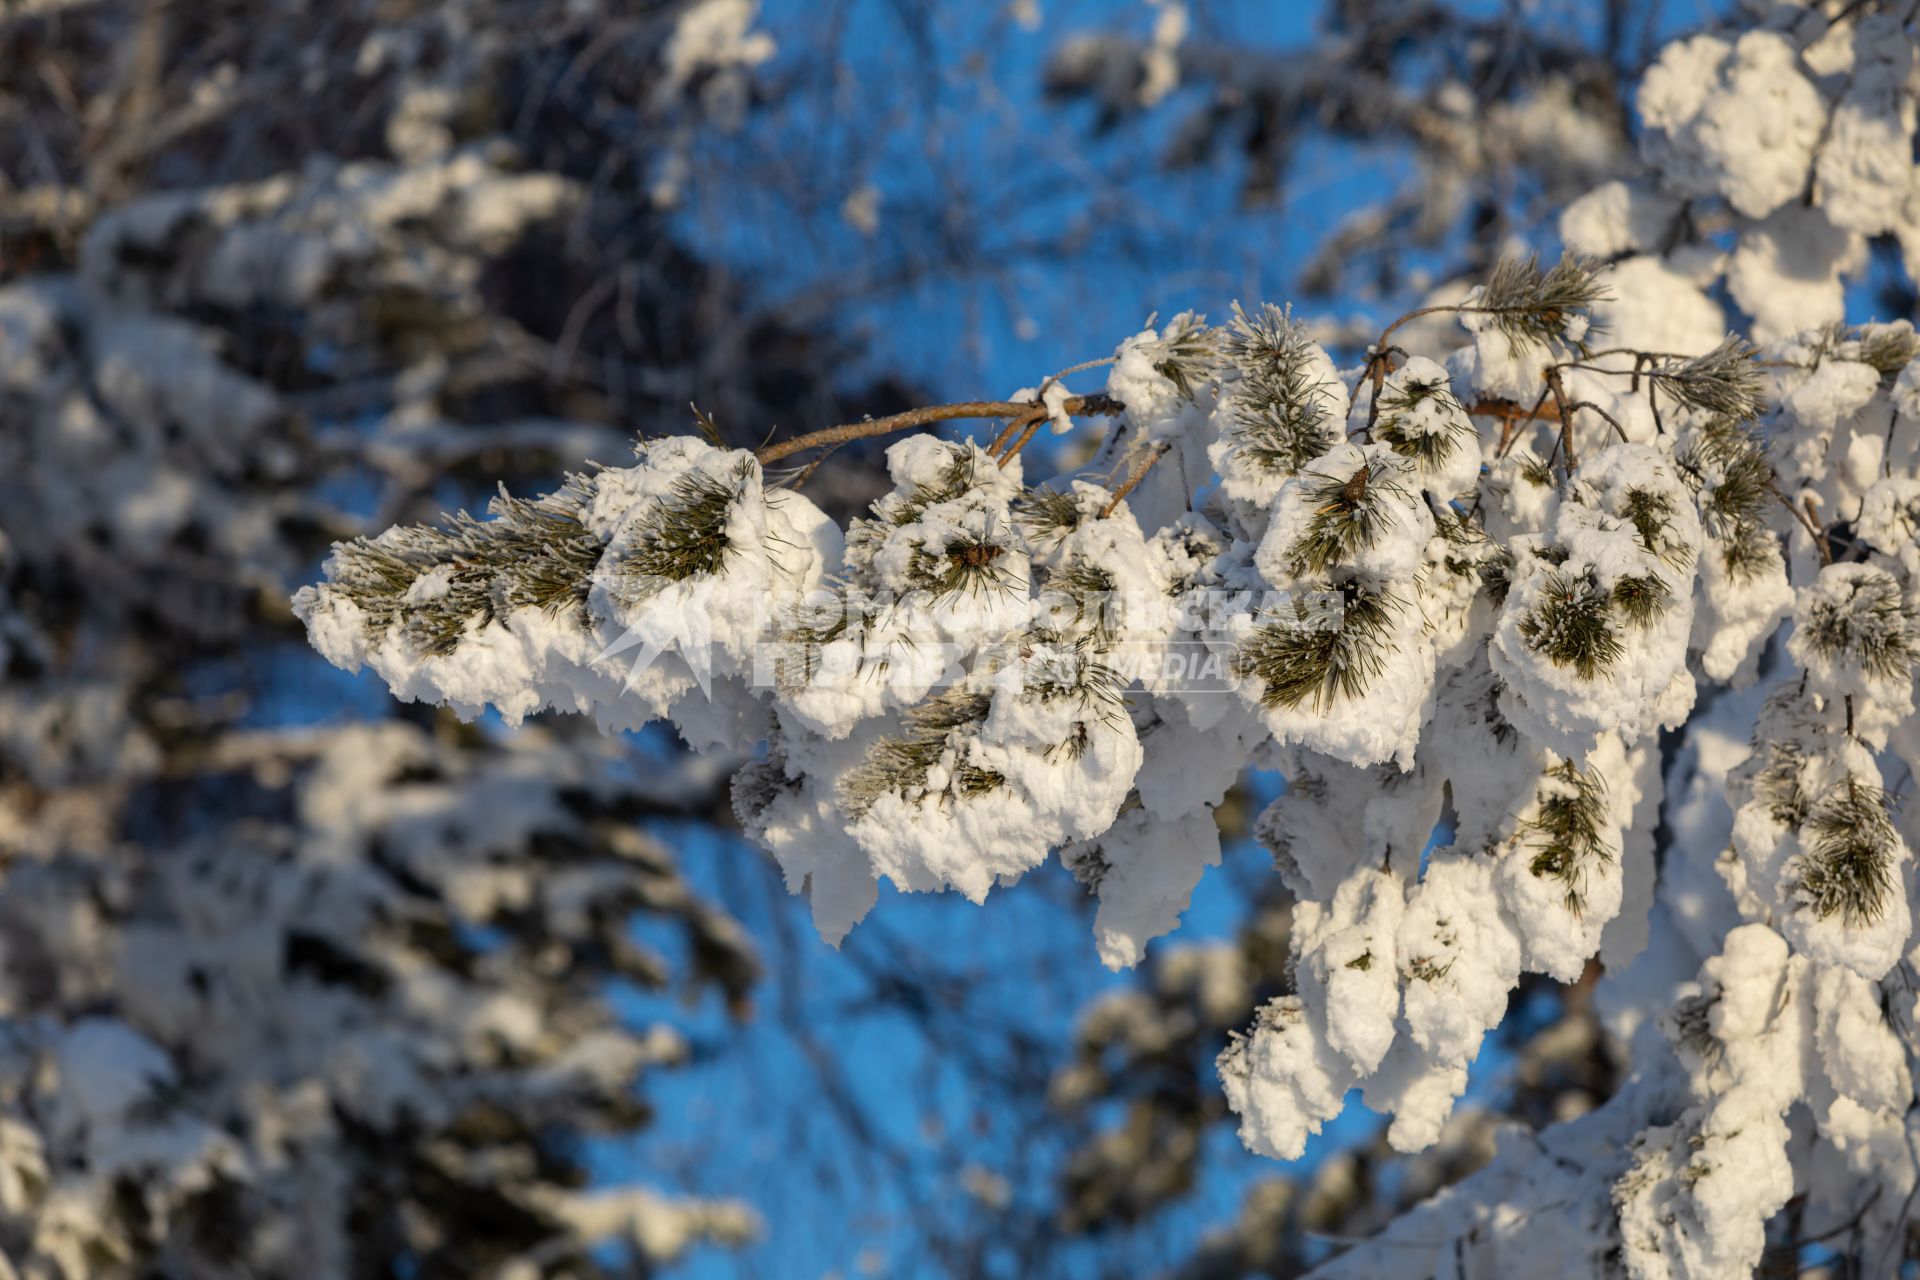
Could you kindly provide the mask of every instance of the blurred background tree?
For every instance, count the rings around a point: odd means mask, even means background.
[[[1291,1275],[1483,1161],[1497,1123],[1563,1117],[1610,1092],[1614,1066],[1579,988],[1527,987],[1447,1143],[1415,1161],[1392,1157],[1358,1106],[1292,1170],[1247,1157],[1232,1138],[1211,1066],[1226,1031],[1285,979],[1287,904],[1240,820],[1177,940],[1125,978],[1102,972],[1086,935],[1091,900],[1057,867],[975,910],[890,894],[839,954],[822,947],[774,869],[733,834],[723,778],[653,733],[611,745],[564,717],[514,737],[391,701],[376,680],[341,678],[306,648],[285,602],[333,540],[484,501],[483,474],[527,492],[703,410],[735,444],[944,399],[1001,394],[1104,351],[1114,316],[1293,296],[1337,345],[1489,262],[1573,194],[1631,166],[1630,92],[1659,40],[1712,14],[1655,0],[1504,5],[1386,0],[1023,0],[974,6],[926,0],[15,1],[0,11],[0,821],[0,1251],[20,1276],[464,1276],[725,1275]],[[874,453],[846,449],[809,486],[842,512],[875,493]]]

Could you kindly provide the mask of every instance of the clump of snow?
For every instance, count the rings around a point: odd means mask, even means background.
[[[1801,192],[1826,115],[1821,93],[1797,69],[1795,48],[1785,36],[1771,31],[1750,31],[1731,43],[1717,36],[1700,35],[1668,45],[1644,77],[1638,96],[1643,153],[1680,196],[1724,195],[1740,214],[1764,219]]]

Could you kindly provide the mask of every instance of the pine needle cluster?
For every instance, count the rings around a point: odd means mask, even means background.
[[[1530,450],[1523,450],[1518,455],[1518,473],[1522,480],[1537,488],[1552,488],[1555,484],[1550,464]]]
[[[1566,908],[1577,916],[1583,910],[1585,875],[1593,863],[1610,863],[1614,856],[1605,839],[1607,807],[1605,782],[1597,771],[1582,770],[1571,761],[1562,761],[1547,769],[1534,816],[1520,824],[1520,834],[1532,852],[1528,868],[1534,876],[1554,879],[1564,886]]]
[[[1294,321],[1289,310],[1268,303],[1251,315],[1235,304],[1234,319],[1221,342],[1224,356],[1236,376],[1228,407],[1234,423],[1232,433],[1242,452],[1264,470],[1276,474],[1293,475],[1340,440],[1336,425],[1326,421],[1330,384],[1322,378],[1318,350],[1303,324]]]
[[[1399,604],[1388,592],[1351,583],[1340,591],[1345,605],[1337,621],[1314,611],[1304,601],[1295,600],[1279,619],[1257,627],[1241,645],[1233,658],[1233,669],[1238,676],[1258,678],[1265,684],[1260,702],[1267,708],[1297,706],[1310,699],[1314,711],[1323,711],[1341,698],[1358,698],[1384,669],[1386,657],[1397,650],[1389,635]]]
[[[1172,382],[1181,395],[1191,401],[1196,398],[1198,391],[1218,375],[1221,361],[1221,334],[1207,326],[1205,316],[1187,312],[1176,316],[1148,353],[1155,370]]]
[[[1374,436],[1402,456],[1414,461],[1426,472],[1432,473],[1448,461],[1471,433],[1465,413],[1444,380],[1425,381],[1411,380],[1381,396]],[[1416,433],[1408,430],[1408,419],[1426,401],[1439,401],[1447,424],[1445,431]]]
[[[1612,595],[1601,588],[1591,569],[1578,574],[1559,570],[1551,571],[1540,601],[1518,621],[1519,633],[1530,650],[1543,654],[1557,666],[1572,666],[1583,679],[1592,679],[1612,666],[1622,655],[1624,649],[1611,620]]]
[[[1026,689],[1045,702],[1070,699],[1108,724],[1124,708],[1123,685],[1118,671],[1098,658],[1098,648],[1084,640],[1063,644],[1057,636],[1047,635],[1037,642],[1040,646],[1026,674]]]
[[[1671,602],[1672,592],[1668,584],[1656,574],[1624,576],[1615,582],[1612,593],[1613,604],[1632,626],[1642,630],[1650,628]]]
[[[971,596],[986,591],[1009,593],[1015,590],[1015,581],[1005,562],[1012,550],[1010,544],[989,531],[980,533],[964,532],[949,538],[937,549],[925,544],[915,549],[909,563],[909,573],[916,585],[940,598],[964,594]]]
[[[1445,978],[1450,972],[1457,957],[1450,956],[1445,963],[1438,963],[1431,957],[1421,956],[1410,959],[1406,967],[1406,976],[1411,980],[1426,982],[1433,982]]]
[[[1756,740],[1754,749],[1760,756],[1761,766],[1754,775],[1752,785],[1755,797],[1765,804],[1773,821],[1790,829],[1798,829],[1806,820],[1812,804],[1801,783],[1807,757],[1803,746],[1792,738],[1776,737],[1764,742]]]
[[[1609,296],[1599,277],[1600,263],[1568,253],[1552,268],[1542,273],[1537,254],[1525,259],[1501,259],[1468,309],[1491,316],[1496,326],[1516,350],[1561,342],[1584,357],[1591,351],[1583,336],[1577,339],[1568,335],[1569,322],[1579,313]]]
[[[1920,352],[1920,335],[1911,328],[1902,326],[1885,326],[1862,332],[1859,338],[1858,360],[1872,367],[1881,375],[1883,385],[1891,385],[1901,372]]]
[[[1102,883],[1112,868],[1098,842],[1090,841],[1062,849],[1061,861],[1077,883],[1090,893],[1097,896]]]
[[[868,622],[871,617],[862,611],[852,594],[844,591],[830,600],[804,601],[787,612],[779,620],[777,638],[779,646],[774,666],[775,681],[782,690],[790,692],[805,687],[818,672],[823,650],[846,633],[857,619]]]
[[[1075,556],[1047,577],[1048,593],[1056,593],[1073,606],[1072,622],[1086,627],[1092,639],[1103,646],[1111,642],[1117,603],[1114,598],[1115,580],[1110,572],[1096,562],[1084,556]]]
[[[1899,582],[1885,571],[1874,571],[1854,579],[1847,600],[1818,599],[1810,606],[1804,633],[1815,650],[1834,657],[1847,656],[1876,679],[1897,679],[1909,673],[1920,656],[1920,619],[1906,601]]]
[[[1809,811],[1802,829],[1809,856],[1800,878],[1799,890],[1821,919],[1839,913],[1848,926],[1871,924],[1883,915],[1893,892],[1893,870],[1898,842],[1888,793],[1849,776],[1824,791]]]
[[[1047,637],[1025,673],[1026,689],[1043,702],[1072,701],[1087,718],[1075,722],[1066,738],[1043,752],[1049,761],[1061,758],[1078,762],[1091,743],[1090,726],[1095,723],[1115,728],[1125,714],[1124,688],[1119,672],[1096,656],[1097,649],[1084,639],[1071,644],[1060,644],[1057,637]]]
[[[1726,526],[1760,513],[1774,475],[1774,467],[1766,455],[1766,443],[1753,424],[1734,418],[1711,418],[1673,456],[1689,477],[1710,487],[1701,504],[1701,516],[1715,537],[1726,536]],[[1706,471],[1710,469],[1719,474],[1713,479]]]
[[[1496,544],[1491,553],[1481,565],[1481,578],[1491,604],[1496,609],[1503,607],[1511,591],[1514,556],[1508,547]]]
[[[777,736],[770,743],[766,756],[748,763],[738,770],[732,779],[730,793],[731,807],[736,821],[744,830],[752,830],[759,826],[763,814],[781,795],[797,791],[802,781],[788,776],[785,752]]]
[[[416,526],[384,540],[361,538],[337,545],[331,587],[363,610],[371,633],[382,634],[398,627],[409,646],[436,657],[452,653],[475,621],[483,625],[515,609],[534,606],[552,614],[571,609],[583,616],[593,574],[601,558],[602,544],[580,521],[594,491],[591,477],[569,476],[561,490],[532,500],[516,499],[503,490],[489,505],[490,519],[480,520],[463,511],[449,517],[447,530]],[[437,572],[442,579],[429,590],[424,578]]]
[[[1693,548],[1667,536],[1674,516],[1674,503],[1667,494],[1637,486],[1629,488],[1624,505],[1626,518],[1633,524],[1644,549],[1671,566],[1683,568],[1692,561]]]
[[[1702,1061],[1716,1060],[1724,1047],[1713,1031],[1712,1014],[1721,999],[1719,991],[1695,993],[1681,997],[1667,1016],[1675,1042],[1685,1047]]]
[[[621,558],[614,575],[617,587],[631,599],[657,592],[663,585],[721,572],[732,550],[727,531],[733,507],[740,496],[742,484],[750,473],[750,464],[742,461],[730,481],[703,471],[690,471],[676,480],[665,496],[654,501],[641,532]]]
[[[960,498],[974,487],[977,455],[970,446],[949,444],[947,448],[950,460],[933,481],[913,485],[906,493],[886,495],[874,503],[873,510],[883,522],[897,527],[913,523],[931,507]]]
[[[1308,492],[1314,511],[1288,552],[1289,565],[1295,573],[1324,573],[1330,566],[1350,561],[1356,554],[1373,546],[1384,531],[1395,525],[1397,518],[1388,497],[1404,499],[1405,491],[1398,481],[1375,463],[1364,462],[1349,477],[1310,472],[1313,483]]]
[[[966,744],[971,731],[987,718],[992,697],[978,692],[948,690],[935,695],[904,713],[904,733],[879,740],[869,749],[863,760],[843,777],[838,790],[848,816],[858,821],[886,794],[904,795],[924,790],[934,768],[951,753],[953,762],[945,797],[966,800],[988,794],[1005,784],[1004,775],[966,761]]]
[[[1659,388],[1686,407],[1735,422],[1747,422],[1757,417],[1763,407],[1764,389],[1762,371],[1754,359],[1756,347],[1737,336],[1730,335],[1711,351],[1689,358],[1672,361],[1650,370],[1648,375]]]
[[[1012,512],[1014,520],[1031,543],[1042,545],[1057,543],[1081,526],[1092,514],[1084,510],[1075,494],[1041,486],[1024,490],[1014,503]]]
[[[1736,581],[1749,580],[1778,558],[1778,543],[1762,517],[1775,477],[1763,440],[1751,423],[1721,416],[1707,421],[1674,456],[1689,482],[1702,489],[1700,512],[1705,533],[1718,544],[1724,569]]]

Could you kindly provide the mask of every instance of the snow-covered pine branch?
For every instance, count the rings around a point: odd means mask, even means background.
[[[1912,686],[1920,645],[1920,344],[1910,324],[1846,324],[1845,283],[1874,235],[1916,251],[1913,38],[1899,15],[1851,5],[1838,21],[1791,9],[1745,33],[1696,36],[1666,49],[1641,91],[1647,174],[1576,201],[1562,221],[1568,257],[1506,261],[1470,294],[1424,307],[1466,344],[1401,351],[1394,326],[1344,370],[1285,308],[1237,309],[1224,327],[1186,315],[1120,342],[1102,394],[1120,415],[1085,469],[1034,483],[1021,447],[1061,395],[972,440],[910,434],[887,449],[892,490],[843,528],[751,453],[692,435],[660,439],[542,499],[499,498],[491,516],[344,543],[295,607],[329,660],[374,668],[399,695],[518,718],[550,706],[590,714],[609,730],[668,718],[693,747],[759,751],[734,782],[736,811],[836,943],[875,903],[877,880],[981,898],[1057,853],[1098,898],[1097,945],[1117,968],[1171,929],[1219,847],[1211,812],[1245,768],[1278,768],[1290,786],[1258,824],[1294,906],[1291,992],[1263,1005],[1218,1063],[1248,1146],[1292,1159],[1359,1087],[1406,1152],[1439,1140],[1483,1042],[1526,973],[1573,982],[1598,958],[1608,1025],[1634,1048],[1634,1076],[1599,1112],[1507,1144],[1486,1171],[1328,1266],[1333,1276],[1417,1272],[1450,1257],[1472,1275],[1530,1274],[1617,1258],[1634,1277],[1746,1275],[1760,1260],[1770,1216],[1801,1195],[1811,1223],[1848,1224],[1863,1258],[1898,1256],[1917,1179],[1909,1122],[1915,1031],[1913,826],[1898,805],[1920,756]],[[1656,849],[1666,785],[1660,735],[1722,733],[1736,714],[1754,749],[1724,784],[1724,819],[1694,807]],[[1722,280],[1760,346],[1732,334],[1712,290]]]

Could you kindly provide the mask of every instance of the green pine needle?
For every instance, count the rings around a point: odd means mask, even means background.
[[[1849,927],[1873,923],[1883,915],[1893,894],[1893,867],[1899,839],[1891,815],[1891,800],[1886,792],[1849,776],[1826,790],[1811,807],[1803,828],[1803,837],[1808,837],[1809,860],[1801,874],[1799,890],[1822,919],[1839,913]]]
[[[1315,510],[1288,552],[1289,565],[1296,574],[1327,572],[1329,567],[1350,561],[1355,554],[1373,546],[1384,531],[1396,524],[1397,516],[1387,497],[1406,498],[1403,486],[1376,464],[1364,462],[1349,475],[1328,475],[1318,472],[1308,473],[1314,482],[1307,492]]]
[[[449,517],[446,531],[417,526],[381,541],[362,538],[338,545],[331,587],[364,611],[371,634],[385,634],[397,628],[411,648],[436,657],[451,654],[476,622],[483,625],[515,609],[531,607],[551,613],[574,610],[584,622],[586,599],[603,550],[600,540],[582,526],[581,517],[593,494],[591,478],[570,475],[560,491],[531,500],[513,498],[503,490],[488,507],[492,518],[482,521],[463,511]],[[415,588],[427,574],[443,571],[444,585],[435,593],[416,594]]]
[[[1413,460],[1429,475],[1444,465],[1471,434],[1464,411],[1443,379],[1435,379],[1429,382],[1411,380],[1381,397],[1379,417],[1375,427],[1375,437],[1402,456]],[[1412,433],[1407,430],[1408,418],[1427,400],[1441,402],[1447,419],[1447,428],[1441,432]]]
[[[971,799],[991,793],[1006,782],[1003,774],[968,763],[964,758],[970,733],[986,718],[992,704],[990,695],[949,689],[906,711],[903,734],[881,739],[870,748],[861,763],[848,772],[839,785],[840,801],[851,819],[858,821],[886,794],[904,795],[924,789],[932,771],[951,750],[955,759],[944,799]]]
[[[1624,649],[1610,619],[1610,595],[1600,588],[1591,570],[1578,575],[1556,570],[1550,574],[1540,602],[1519,621],[1518,630],[1530,650],[1543,654],[1558,666],[1573,666],[1582,679],[1593,679],[1621,658]]]
[[[1663,579],[1654,574],[1621,577],[1616,581],[1612,594],[1613,603],[1630,624],[1641,630],[1649,629],[1671,602],[1672,590]]]
[[[1771,741],[1754,743],[1763,763],[1751,782],[1755,797],[1765,804],[1773,821],[1787,828],[1797,828],[1806,821],[1812,804],[1801,783],[1807,756],[1801,744],[1790,738],[1777,738]]]
[[[1262,706],[1292,708],[1310,700],[1316,712],[1324,711],[1341,698],[1358,698],[1384,669],[1386,657],[1397,650],[1388,635],[1399,604],[1387,593],[1366,589],[1356,584],[1343,589],[1344,610],[1338,620],[1319,616],[1297,599],[1281,619],[1256,628],[1236,653],[1232,664],[1237,675],[1263,680]]]
[[[751,465],[743,462],[730,483],[703,471],[690,471],[676,480],[665,497],[655,500],[642,532],[622,558],[614,575],[618,584],[628,595],[638,598],[658,590],[662,585],[721,572],[732,550],[726,531],[732,510]]]
[[[1765,398],[1762,371],[1754,359],[1755,347],[1731,334],[1714,349],[1701,355],[1668,363],[1648,373],[1662,390],[1686,407],[1735,422],[1751,421],[1760,413]]]
[[[1644,549],[1671,565],[1683,568],[1691,562],[1693,548],[1666,536],[1674,516],[1674,502],[1666,494],[1636,486],[1628,489],[1625,502],[1625,514],[1635,528]]]
[[[1199,390],[1217,375],[1221,359],[1221,339],[1218,331],[1207,328],[1204,316],[1188,312],[1177,316],[1149,351],[1155,370],[1170,380],[1183,397],[1191,401],[1195,399]]]
[[[1883,384],[1890,385],[1907,365],[1920,353],[1920,335],[1911,328],[1889,326],[1875,328],[1859,337],[1859,360],[1876,369],[1881,375]]]
[[[1568,253],[1551,269],[1542,273],[1537,254],[1525,260],[1503,258],[1493,269],[1471,310],[1491,315],[1497,327],[1517,350],[1561,341],[1584,357],[1591,350],[1585,340],[1573,340],[1566,333],[1573,315],[1610,296],[1599,278],[1600,263]]]
[[[1597,771],[1584,771],[1569,761],[1563,761],[1547,769],[1548,784],[1544,785],[1533,817],[1519,826],[1525,844],[1533,850],[1528,868],[1534,876],[1555,879],[1564,884],[1567,909],[1578,917],[1583,908],[1586,872],[1593,863],[1611,863],[1613,855],[1604,838],[1607,814],[1605,782]]]
[[[971,446],[950,444],[948,463],[931,483],[915,484],[906,494],[888,494],[873,505],[874,513],[883,521],[896,527],[912,523],[931,507],[960,498],[973,489],[977,456]]]
[[[1538,488],[1553,488],[1554,481],[1550,465],[1546,461],[1530,451],[1524,451],[1519,454],[1518,473],[1523,480]]]
[[[1017,587],[1005,561],[1012,552],[1010,545],[988,533],[979,534],[963,533],[947,542],[937,550],[924,546],[917,548],[910,559],[909,572],[916,584],[939,598],[963,594],[972,596],[984,591],[1012,593]]]
[[[1113,598],[1116,583],[1111,573],[1093,561],[1081,556],[1076,556],[1049,576],[1046,583],[1047,591],[1060,593],[1073,607],[1073,622],[1087,626],[1092,637],[1101,644],[1110,643],[1116,602]]]
[[[1920,656],[1920,620],[1905,600],[1900,583],[1891,575],[1881,570],[1855,579],[1847,601],[1816,600],[1809,610],[1805,631],[1809,643],[1824,654],[1850,656],[1870,675],[1878,679],[1897,679],[1909,673]]]
[[[1235,304],[1233,324],[1224,332],[1223,354],[1237,376],[1229,402],[1233,437],[1244,454],[1267,473],[1293,475],[1340,440],[1336,425],[1323,421],[1328,409],[1330,385],[1320,374],[1319,353],[1304,325],[1293,320],[1289,311],[1266,303],[1252,316]]]
[[[1087,517],[1075,495],[1043,487],[1026,489],[1013,504],[1013,518],[1032,543],[1050,543],[1059,541],[1079,527]]]

